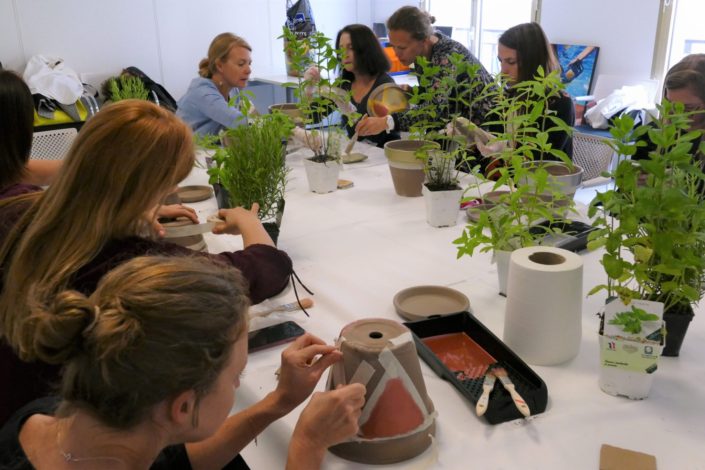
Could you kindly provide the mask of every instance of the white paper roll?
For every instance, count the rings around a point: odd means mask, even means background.
[[[503,341],[525,361],[534,365],[556,365],[569,360],[576,356],[580,347],[582,328],[581,316],[583,295],[582,288],[583,260],[579,255],[560,248],[538,246],[518,249],[512,252],[510,260],[507,287],[507,297]]]

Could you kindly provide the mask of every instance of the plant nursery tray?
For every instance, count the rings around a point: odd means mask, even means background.
[[[450,370],[423,340],[427,338],[455,333],[464,333],[486,353],[479,358],[480,363],[490,356],[496,363],[492,366],[500,366],[505,368],[518,393],[522,396],[529,407],[532,415],[545,411],[548,397],[546,384],[533,370],[475,317],[469,311],[445,316],[403,323],[412,331],[419,356],[442,378],[450,382],[466,398],[475,405],[483,392],[483,373],[470,378],[461,371]],[[524,417],[516,407],[509,393],[497,380],[489,396],[489,403],[484,417],[489,424],[496,424]]]
[[[576,253],[586,249],[587,246],[589,233],[597,229],[591,225],[578,221],[555,221],[552,227],[557,227],[561,233],[554,235],[547,236],[541,243],[543,245],[551,246],[568,250]],[[549,225],[548,220],[529,228],[530,233],[538,234]]]

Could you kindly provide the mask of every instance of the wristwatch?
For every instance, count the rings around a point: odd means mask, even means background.
[[[387,124],[386,133],[389,133],[394,130],[395,126],[394,120],[391,114],[386,116]]]

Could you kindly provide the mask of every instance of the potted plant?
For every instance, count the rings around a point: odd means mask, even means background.
[[[285,164],[285,155],[286,139],[295,125],[288,116],[279,112],[249,118],[249,125],[244,125],[224,130],[221,137],[225,145],[216,147],[211,166],[208,170],[210,184],[219,184],[222,188],[219,205],[223,204],[222,199],[227,199],[226,207],[251,207],[254,202],[259,204],[259,216],[265,228],[276,243],[283,213],[287,177],[289,170]],[[244,106],[247,110],[248,104],[245,98]]]
[[[298,40],[293,32],[284,26],[283,35],[287,56],[291,57],[291,64],[298,78],[296,83],[288,83],[284,86],[293,86],[295,95],[298,100],[296,104],[301,115],[301,121],[304,126],[321,123],[328,128],[324,131],[305,132],[307,146],[312,149],[314,155],[304,160],[310,190],[315,193],[328,193],[336,190],[339,172],[341,168],[342,134],[338,123],[333,122],[330,115],[335,108],[343,108],[346,112],[350,103],[350,94],[340,88],[343,82],[338,73],[340,52],[333,47],[330,39],[319,32]],[[309,76],[304,72],[313,65],[317,70],[316,74]]]
[[[601,262],[607,275],[607,283],[596,286],[590,293],[606,290],[608,295],[625,299],[643,299],[663,303],[667,335],[663,356],[677,356],[688,325],[693,317],[692,305],[703,297],[705,268],[705,206],[703,202],[703,187],[705,178],[700,163],[693,157],[692,150],[702,132],[690,130],[690,113],[686,113],[682,104],[665,101],[659,108],[659,117],[650,125],[633,127],[634,121],[628,116],[617,118],[611,129],[613,147],[622,157],[612,175],[615,181],[615,189],[597,194],[590,206],[589,215],[595,217],[593,225],[599,229],[590,235],[589,248],[605,247]],[[627,157],[635,154],[637,147],[646,145],[644,141],[647,137],[655,145],[645,160],[632,160]],[[705,145],[700,143],[699,152],[705,151]]]
[[[515,84],[512,93],[508,93],[502,76],[496,78],[496,86],[489,92],[495,95],[494,119],[489,123],[502,130],[486,143],[487,147],[495,149],[494,157],[496,166],[488,174],[494,181],[477,172],[477,182],[473,187],[480,195],[475,197],[481,201],[486,209],[477,214],[475,221],[468,224],[459,238],[454,241],[458,250],[458,257],[465,255],[471,256],[479,247],[482,252],[491,251],[498,264],[498,277],[501,295],[506,294],[506,276],[511,250],[536,245],[547,236],[560,233],[561,227],[560,221],[574,210],[573,191],[567,190],[564,182],[556,179],[550,172],[555,163],[562,163],[569,168],[573,165],[565,153],[552,147],[549,141],[549,134],[555,132],[571,132],[569,126],[548,109],[547,102],[563,88],[557,73],[546,75],[540,67],[534,79]],[[491,197],[483,190],[491,186]],[[559,158],[558,162],[548,160],[549,156]],[[466,129],[466,133],[474,133],[475,129]]]
[[[467,159],[465,148],[465,139],[461,136],[446,133],[446,128],[474,103],[472,95],[482,82],[475,79],[480,65],[468,63],[461,54],[450,54],[444,68],[451,70],[443,72],[440,65],[434,65],[424,57],[418,57],[416,72],[420,87],[415,87],[409,100],[410,108],[407,112],[412,122],[410,129],[411,140],[392,141],[385,144],[385,154],[388,159],[395,190],[399,195],[412,197],[424,195],[427,209],[427,222],[436,227],[455,225],[462,191],[459,185],[459,169]],[[435,83],[438,76],[444,77]],[[467,77],[461,81],[456,77]]]

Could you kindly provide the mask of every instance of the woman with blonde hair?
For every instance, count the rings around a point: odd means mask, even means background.
[[[12,387],[3,387],[0,411],[0,423],[19,405],[45,393],[47,385],[57,374],[37,373],[32,366],[43,367],[36,356],[30,346],[33,332],[25,323],[30,313],[28,301],[32,296],[44,302],[68,287],[90,295],[102,276],[114,267],[134,257],[149,254],[161,254],[175,256],[195,256],[194,251],[158,239],[153,226],[154,209],[191,170],[194,164],[194,147],[190,129],[172,113],[150,102],[138,100],[125,100],[107,107],[86,123],[76,139],[55,182],[45,191],[0,201],[0,266],[4,286],[0,298],[0,333],[22,361],[4,344],[0,344],[0,382],[16,384]],[[244,250],[215,255],[199,254],[240,269],[248,282],[248,296],[256,303],[276,294],[287,285],[292,266],[289,256],[276,248],[257,217],[257,206],[250,209],[239,208],[221,210],[219,214],[226,221],[214,227],[214,232],[242,234]]]
[[[207,58],[202,59],[199,65],[199,77],[192,80],[186,93],[178,102],[177,115],[192,127],[193,131],[199,135],[216,135],[224,128],[235,127],[245,123],[245,116],[239,106],[238,97],[240,90],[246,87],[251,71],[251,47],[244,39],[227,31],[215,37],[209,46]],[[236,102],[234,107],[229,104],[233,97]]]
[[[300,338],[282,354],[281,377],[276,388],[261,401],[228,418],[247,358],[247,286],[238,270],[215,265],[203,258],[139,257],[125,263],[103,277],[94,293],[88,297],[76,291],[59,292],[48,304],[37,298],[28,321],[33,331],[32,353],[46,362],[65,364],[59,399],[45,398],[32,402],[15,415],[0,432],[0,468],[130,468],[248,468],[238,453],[273,421],[290,412],[310,395],[323,372],[342,357],[339,351],[308,334]],[[327,447],[355,434],[366,387],[357,384],[315,395],[303,411],[291,439],[288,468],[317,469]]]

